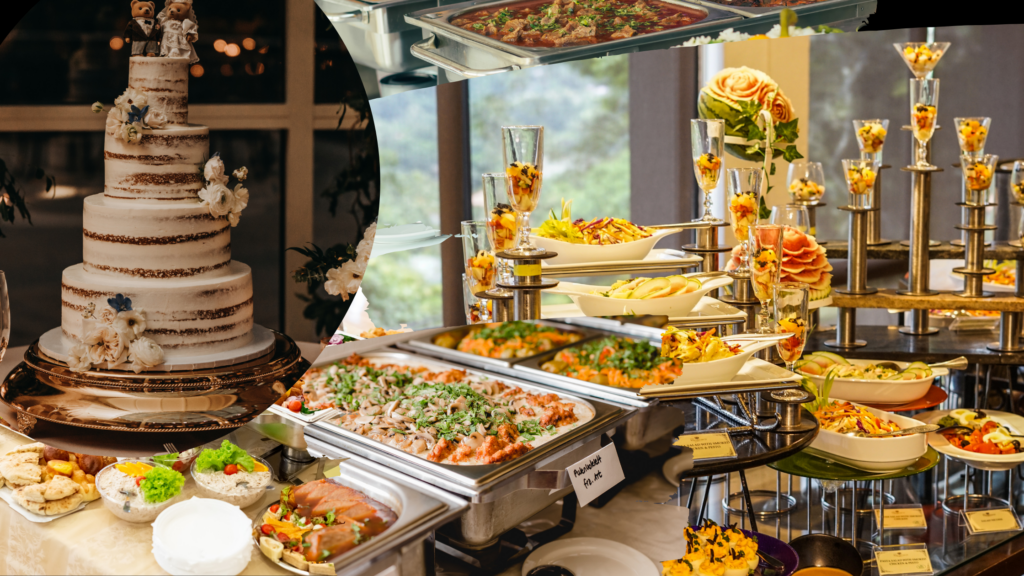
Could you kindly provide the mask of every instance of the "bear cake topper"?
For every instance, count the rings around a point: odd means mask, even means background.
[[[132,18],[124,31],[124,41],[132,47],[131,56],[188,58],[192,65],[199,61],[193,45],[198,39],[198,24],[193,8],[193,0],[166,0],[164,9],[156,15],[156,3],[152,0],[131,0]]]

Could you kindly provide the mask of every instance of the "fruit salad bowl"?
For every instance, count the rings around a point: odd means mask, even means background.
[[[547,238],[539,236],[535,233],[530,236],[531,241],[540,248],[557,253],[556,257],[550,258],[544,261],[550,265],[579,264],[598,262],[625,261],[637,261],[645,259],[660,240],[667,236],[681,232],[680,229],[656,229],[650,237],[628,242],[613,244],[578,244],[552,238]]]
[[[701,280],[684,276],[673,276],[661,278],[654,278],[638,284],[632,291],[622,291],[612,297],[589,293],[594,291],[601,292],[611,291],[613,287],[590,286],[569,284],[551,291],[568,295],[586,316],[595,317],[629,314],[644,315],[666,315],[670,317],[682,317],[690,313],[707,293],[732,283],[732,279],[728,276],[715,277]]]

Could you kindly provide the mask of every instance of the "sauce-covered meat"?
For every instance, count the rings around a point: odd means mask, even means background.
[[[482,9],[461,15],[452,20],[450,24],[511,44],[527,47],[557,47],[593,44],[686,26],[704,19],[704,14],[693,9],[656,0],[541,0],[511,4],[501,8]]]

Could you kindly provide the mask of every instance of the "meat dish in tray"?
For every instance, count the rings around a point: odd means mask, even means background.
[[[545,48],[594,44],[683,27],[703,20],[707,16],[704,12],[691,8],[658,0],[534,0],[467,12],[452,18],[450,24],[512,45]]]
[[[317,378],[304,380],[303,392],[308,401],[319,403],[329,403],[343,411],[342,415],[328,421],[344,429],[436,463],[463,465],[488,465],[512,460],[594,418],[594,409],[578,402],[567,402],[556,394],[534,393],[499,381],[468,374],[465,370],[451,369],[434,372],[426,367],[384,363],[354,355],[321,370]]]

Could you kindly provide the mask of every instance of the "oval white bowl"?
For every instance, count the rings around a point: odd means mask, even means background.
[[[636,261],[645,259],[658,241],[669,235],[679,233],[682,229],[659,229],[654,231],[651,237],[626,243],[602,245],[575,244],[553,239],[540,237],[535,234],[531,234],[531,241],[540,248],[557,253],[556,257],[543,260],[547,263],[554,265],[620,261]]]
[[[932,376],[914,380],[901,380],[897,381],[843,378],[835,378],[829,397],[856,403],[885,404],[905,404],[920,399],[927,394],[935,378],[950,373],[944,368],[934,368]],[[805,376],[820,387],[824,384],[825,377],[804,374],[798,371],[801,376]],[[847,359],[852,365],[867,365],[877,363],[878,360]],[[908,366],[909,362],[895,362],[902,370]]]
[[[950,444],[942,434],[934,433],[928,434],[928,443],[939,452],[943,454],[961,461],[974,468],[987,471],[1002,471],[1014,469],[1024,462],[1024,453],[1012,454],[982,454],[968,451]],[[1007,428],[1013,434],[1021,434],[1021,430],[1024,430],[1024,418],[1010,413],[997,411],[985,410],[986,414],[994,420]],[[928,423],[936,423],[950,411],[941,411],[932,414],[928,419]]]
[[[850,436],[821,428],[818,435],[811,444],[811,448],[826,453],[830,459],[857,469],[878,473],[895,472],[913,464],[927,452],[928,444],[928,435],[922,434],[891,438],[866,438]],[[923,422],[874,408],[864,406],[868,411],[886,420],[893,421],[903,428],[923,425]]]
[[[776,345],[770,341],[734,341],[742,346],[741,352],[734,356],[709,362],[691,363],[683,364],[682,374],[676,379],[675,383],[698,384],[727,383],[733,380],[747,361],[755,352]]]
[[[666,315],[670,317],[682,317],[690,313],[707,293],[718,288],[731,284],[733,280],[728,276],[710,278],[704,281],[700,289],[690,293],[665,298],[653,299],[623,299],[611,298],[598,295],[569,295],[585,315],[595,317],[627,314],[631,312],[638,315]]]

